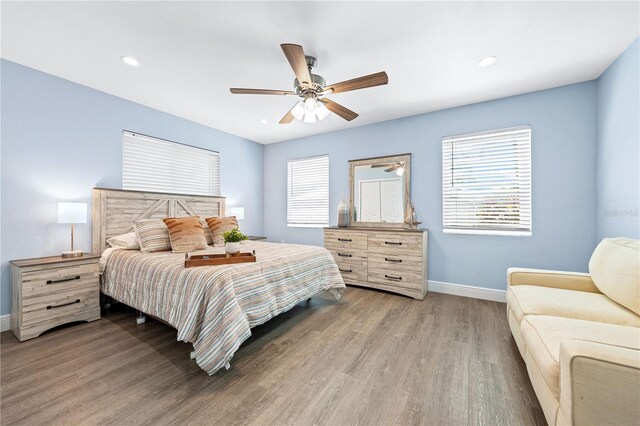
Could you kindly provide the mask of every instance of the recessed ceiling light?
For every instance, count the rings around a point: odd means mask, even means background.
[[[264,118],[260,120],[261,125],[262,124],[266,124],[268,123],[267,119],[264,119]]]
[[[141,64],[135,58],[128,56],[122,56],[121,59],[124,63],[130,66],[135,67],[137,67]]]
[[[493,65],[497,60],[498,59],[494,56],[490,56],[482,59],[477,63],[477,66],[481,68],[487,67]]]

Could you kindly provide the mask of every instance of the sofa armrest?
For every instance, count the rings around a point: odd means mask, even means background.
[[[512,267],[507,269],[507,282],[508,286],[523,285],[531,285],[588,292],[601,293],[593,282],[590,275],[585,273],[522,268],[516,268]]]
[[[640,425],[640,352],[640,348],[617,346],[595,342],[579,340],[568,340],[561,343],[560,348],[560,404],[557,420],[557,425],[605,425],[609,424],[622,425]]]

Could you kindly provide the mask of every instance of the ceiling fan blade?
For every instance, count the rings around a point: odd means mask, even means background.
[[[400,164],[396,164],[391,167],[385,170],[385,172],[392,172],[402,167]]]
[[[327,86],[323,89],[325,93],[338,93],[350,91],[387,84],[388,82],[388,77],[385,71],[380,72],[365,76],[356,78],[338,83]]]
[[[292,113],[292,111],[295,106],[290,110],[285,115],[279,122],[279,124],[288,124],[292,122],[295,117],[294,116]]]
[[[332,112],[338,115],[344,119],[350,121],[358,117],[358,114],[352,111],[337,103],[325,98],[324,98],[319,101],[324,103],[327,108]]]
[[[236,88],[230,88],[230,92],[233,94],[249,94],[272,95],[295,95],[295,92],[291,91],[280,90],[258,89]]]
[[[392,166],[394,165],[391,163],[383,163],[385,164],[380,163],[382,164],[377,164],[371,165],[371,168],[382,168]]]
[[[301,86],[309,86],[311,82],[311,78],[302,46],[294,44],[281,44],[281,47],[296,76]]]

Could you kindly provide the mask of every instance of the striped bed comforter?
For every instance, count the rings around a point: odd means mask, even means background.
[[[251,335],[250,329],[289,309],[320,291],[346,287],[330,253],[322,247],[247,241],[242,246],[242,252],[256,250],[256,263],[184,268],[184,255],[165,252],[149,254],[131,250],[114,250],[107,253],[101,286],[103,293],[134,308],[165,321],[178,330],[178,340],[193,343],[198,365],[210,375],[227,365],[240,344]],[[194,253],[223,253],[225,248],[211,248]],[[335,296],[340,297],[336,290],[332,290]]]

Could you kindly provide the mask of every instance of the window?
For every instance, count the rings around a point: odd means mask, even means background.
[[[220,162],[219,153],[203,149],[125,131],[123,135],[122,180],[123,189],[201,195],[220,196]]]
[[[443,138],[443,232],[450,233],[507,235],[531,235],[532,224],[531,205],[531,130],[530,125],[507,129],[448,137]]]
[[[315,157],[289,160],[288,164],[287,187],[287,224],[291,227],[319,227],[328,226],[329,222],[329,157],[326,155]]]

